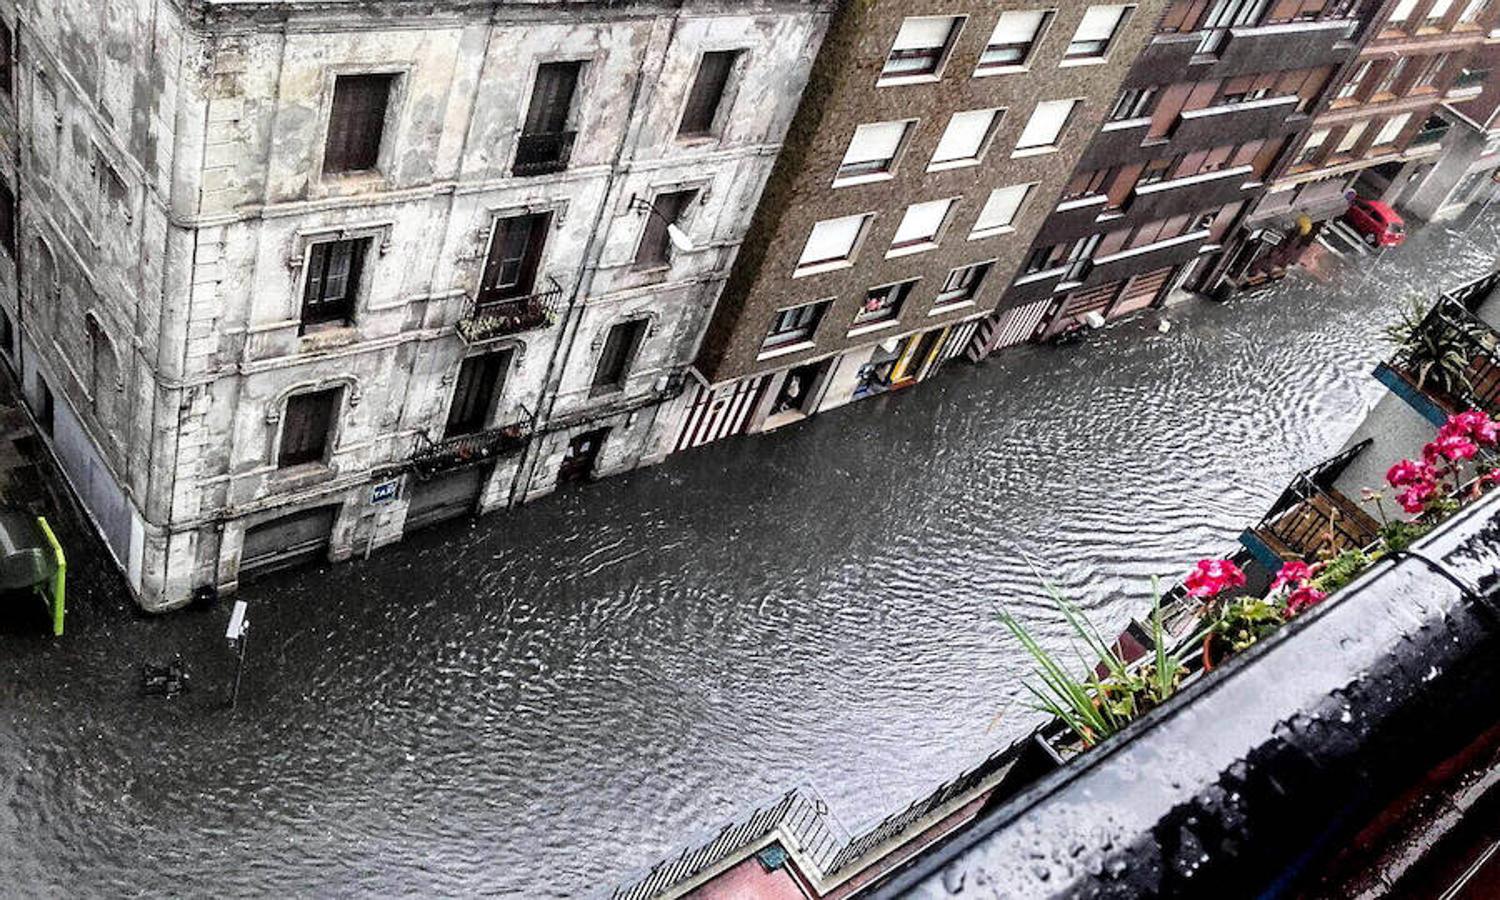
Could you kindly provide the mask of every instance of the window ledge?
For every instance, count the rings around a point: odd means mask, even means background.
[[[884,76],[878,79],[876,85],[878,87],[888,87],[905,85],[938,83],[941,79],[941,72],[929,74],[918,75]]]
[[[816,347],[815,341],[805,340],[761,351],[756,358],[758,362],[805,351]]]
[[[936,238],[920,243],[897,248],[893,247],[885,253],[885,258],[888,259],[912,255],[929,251],[935,249],[939,246]]]
[[[1101,65],[1107,62],[1107,55],[1089,57],[1071,58],[1062,59],[1058,64],[1058,68],[1065,68]]]
[[[831,187],[836,189],[840,188],[887,181],[893,180],[894,172],[881,172],[843,178],[835,177]]]
[[[797,267],[791,275],[794,279],[853,267],[854,263],[851,258],[815,263]]]
[[[283,492],[298,489],[332,479],[337,474],[337,470],[327,462],[319,461],[278,468],[267,477],[267,487],[274,492]]]
[[[1010,74],[1024,73],[1030,71],[1030,65],[1028,64],[1001,66],[995,66],[986,68],[976,69],[972,77],[976,78]]]
[[[978,240],[1000,235],[1014,233],[1016,229],[1011,225],[1005,225],[996,227],[974,230],[969,236],[969,240]]]
[[[299,350],[303,352],[313,352],[347,346],[358,341],[358,330],[352,325],[324,325],[312,326],[312,330],[299,335]]]
[[[931,173],[955,169],[966,168],[979,165],[980,160],[977,156],[972,158],[967,158],[930,163],[926,171]]]
[[[1043,155],[1057,152],[1059,146],[1055,145],[1044,145],[1046,146],[1033,147],[1014,150],[1011,154],[1011,158],[1020,158]]]
[[[892,317],[878,322],[863,324],[850,329],[845,337],[852,338],[887,329],[897,325],[899,321],[899,316]]]
[[[946,314],[963,309],[974,307],[977,303],[972,299],[967,299],[935,306],[928,312],[928,316],[937,316]]]

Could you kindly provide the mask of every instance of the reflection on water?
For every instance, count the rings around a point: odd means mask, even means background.
[[[1453,285],[1487,267],[1498,228],[1492,220],[1459,237],[1434,227],[1341,290],[1294,279],[1262,295],[1176,309],[1167,335],[1151,319],[1117,325],[1068,350],[1026,348],[976,368],[957,364],[919,389],[861,403],[770,435],[723,443],[516,511],[429,532],[365,561],[283,576],[251,587],[252,641],[240,710],[220,710],[233,664],[221,638],[227,608],[144,621],[131,615],[105,576],[84,577],[62,642],[8,629],[0,669],[0,883],[96,894],[187,892],[496,893],[530,897],[573,896],[618,879],[793,783],[812,781],[851,827],[904,803],[1030,723],[1017,680],[1029,667],[993,619],[997,605],[1045,617],[1033,566],[1114,629],[1144,606],[1150,573],[1171,575],[1230,542],[1296,470],[1333,451],[1380,389],[1367,374],[1401,293]],[[172,701],[135,697],[138,664],[177,652],[191,661],[195,691]],[[1046,618],[1031,627],[1059,641],[1063,632]]]

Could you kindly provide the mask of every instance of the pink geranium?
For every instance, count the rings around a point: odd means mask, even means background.
[[[1430,463],[1436,462],[1441,458],[1451,461],[1456,461],[1473,458],[1477,451],[1477,445],[1467,436],[1460,434],[1449,434],[1441,436],[1423,447],[1423,457]]]
[[[1416,482],[1408,486],[1396,495],[1395,499],[1405,512],[1412,514],[1418,514],[1424,512],[1426,502],[1436,494],[1437,490],[1436,485],[1432,482]]]
[[[1189,597],[1210,598],[1229,588],[1243,586],[1246,582],[1246,577],[1242,570],[1231,560],[1208,560],[1204,559],[1198,562],[1193,570],[1183,580]]]
[[[1302,585],[1295,590],[1287,597],[1287,610],[1290,615],[1295,616],[1326,599],[1326,593],[1309,585]]]
[[[1388,483],[1393,487],[1402,487],[1421,482],[1434,482],[1437,477],[1436,471],[1432,465],[1426,462],[1420,462],[1409,459],[1402,459],[1389,469],[1386,476]]]
[[[1496,484],[1500,484],[1500,468],[1494,468],[1482,476],[1481,481],[1484,486],[1492,486]]]
[[[1298,560],[1284,563],[1272,583],[1270,588],[1273,592],[1289,585],[1295,588],[1300,587],[1313,576],[1311,568],[1306,562]]]
[[[1500,436],[1500,426],[1483,411],[1469,410],[1451,416],[1438,432],[1438,439],[1456,435],[1465,437],[1482,446],[1494,446]]]

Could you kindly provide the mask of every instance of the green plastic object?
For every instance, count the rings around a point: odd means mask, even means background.
[[[37,522],[49,544],[55,560],[55,569],[50,579],[50,590],[44,589],[44,585],[39,585],[35,588],[47,599],[47,593],[51,595],[51,600],[54,636],[62,636],[64,629],[66,577],[66,558],[62,548],[45,517],[38,517]]]
[[[51,608],[54,635],[62,635],[65,613],[65,580],[66,560],[61,546],[46,520],[16,509],[0,509],[0,590],[7,591],[30,589],[36,591]]]

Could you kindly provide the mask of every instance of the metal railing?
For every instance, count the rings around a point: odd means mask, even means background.
[[[544,279],[545,288],[520,297],[484,301],[477,298],[471,299],[465,312],[456,324],[459,335],[468,343],[475,343],[549,326],[555,322],[563,291],[558,282],[550,276]]]
[[[423,481],[440,473],[475,465],[520,451],[532,437],[535,425],[535,414],[523,406],[523,417],[517,422],[481,431],[435,440],[425,431],[418,432],[414,448],[404,467]]]
[[[1404,373],[1420,390],[1455,409],[1472,408],[1500,416],[1500,333],[1473,312],[1492,294],[1500,274],[1496,272],[1444,294],[1426,314],[1407,341],[1393,356],[1389,366]],[[1455,354],[1461,355],[1464,364],[1460,372],[1450,366],[1438,367],[1442,362],[1435,355],[1450,359]]]
[[[1482,89],[1490,74],[1489,69],[1469,69],[1465,68],[1452,82],[1449,89],[1450,93],[1468,90]]]
[[[1423,128],[1415,134],[1411,141],[1409,146],[1418,146],[1441,142],[1451,129],[1451,124],[1445,121],[1439,120],[1437,122],[1424,124]]]
[[[516,155],[512,171],[516,176],[532,176],[561,172],[567,169],[576,134],[573,130],[553,133],[522,133],[518,138]]]

